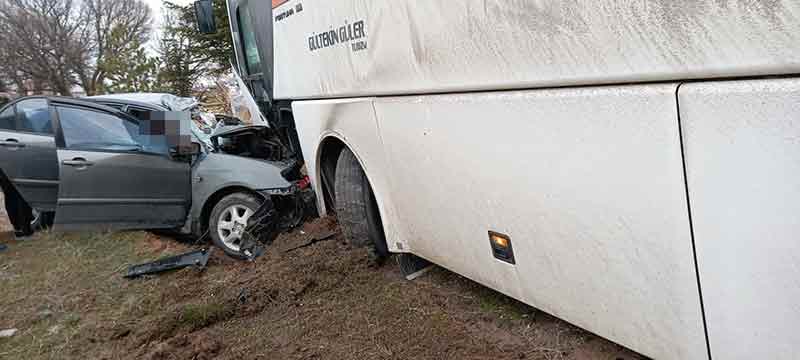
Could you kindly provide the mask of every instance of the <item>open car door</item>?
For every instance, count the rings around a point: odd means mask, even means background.
[[[180,227],[184,223],[189,206],[191,193],[190,161],[171,157],[166,146],[152,146],[154,136],[141,134],[138,122],[126,114],[104,106],[81,101],[65,100],[54,104],[57,121],[57,135],[56,139],[60,182],[55,221],[55,228],[60,230],[111,229],[164,229]]]
[[[51,112],[49,108],[47,99],[43,97],[32,97],[22,99],[10,105],[0,112],[0,170],[8,179],[14,188],[31,207],[41,211],[51,211],[55,209],[58,187],[58,169],[56,163],[56,147],[52,129]]]

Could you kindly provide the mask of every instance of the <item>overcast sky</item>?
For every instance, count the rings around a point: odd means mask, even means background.
[[[160,21],[161,15],[161,7],[164,1],[160,0],[144,0],[144,2],[148,4],[153,10],[154,19],[157,21]],[[170,2],[175,3],[181,5],[186,5],[193,2],[192,0],[170,0]]]
[[[155,55],[155,48],[157,44],[157,40],[160,29],[160,23],[162,18],[162,14],[161,7],[162,9],[163,0],[142,0],[150,6],[153,12],[153,32],[150,43],[148,47],[153,55]],[[170,0],[170,2],[175,3],[179,5],[185,5],[189,4],[193,2],[193,0]]]

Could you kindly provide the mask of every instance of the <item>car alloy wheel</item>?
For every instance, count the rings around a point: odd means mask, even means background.
[[[254,210],[240,204],[235,204],[226,208],[218,219],[217,228],[219,238],[225,246],[234,251],[239,251],[248,219],[253,215]]]

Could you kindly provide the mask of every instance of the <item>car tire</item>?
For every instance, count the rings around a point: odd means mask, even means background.
[[[54,222],[55,212],[40,211],[32,209],[33,220],[31,222],[31,229],[34,231],[41,231],[46,230],[52,227]]]
[[[381,264],[390,255],[386,241],[384,232],[375,197],[368,180],[358,161],[352,152],[345,148],[341,152],[337,161],[334,186],[336,215],[340,226],[346,239],[351,245],[359,247],[368,246],[371,259]]]
[[[214,245],[222,250],[229,256],[238,259],[248,259],[247,255],[239,250],[244,229],[247,225],[247,220],[259,207],[262,204],[263,200],[251,194],[240,192],[228,195],[223,198],[216,204],[212,210],[208,220],[209,228],[209,235]]]

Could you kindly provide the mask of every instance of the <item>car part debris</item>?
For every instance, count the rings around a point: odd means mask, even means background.
[[[296,184],[289,188],[283,189],[262,190],[261,193],[270,200],[264,201],[261,205],[248,220],[248,224],[243,232],[240,250],[251,261],[260,256],[265,252],[264,246],[270,246],[280,233],[287,231],[299,225],[305,216],[308,198],[299,195],[303,193]],[[331,238],[336,233],[325,236]]]
[[[14,336],[18,330],[19,329],[13,328],[11,329],[0,330],[0,338],[8,338]]]
[[[297,246],[286,250],[283,252],[286,253],[290,252],[303,248],[308,247],[320,242],[332,239],[336,234],[339,234],[336,232],[332,232],[316,237],[312,238],[310,241],[302,245]]]
[[[263,245],[255,241],[246,242],[248,241],[243,241],[242,253],[246,256],[246,260],[252,261],[261,256],[265,253],[265,249]]]
[[[6,251],[8,247],[4,244],[0,244],[0,252],[2,252]]]
[[[205,249],[196,250],[185,253],[156,260],[157,261],[130,266],[124,278],[135,278],[144,275],[158,273],[171,270],[178,269],[190,266],[195,266],[202,269],[206,267],[212,250],[203,248]]]
[[[433,264],[423,258],[407,253],[397,254],[396,259],[402,273],[405,278],[410,281],[422,276],[433,268]]]
[[[272,201],[264,201],[248,220],[248,223],[242,234],[242,241],[240,247],[240,251],[251,261],[264,254],[264,246],[270,245],[278,235],[279,231],[279,227],[276,222],[277,212]]]

